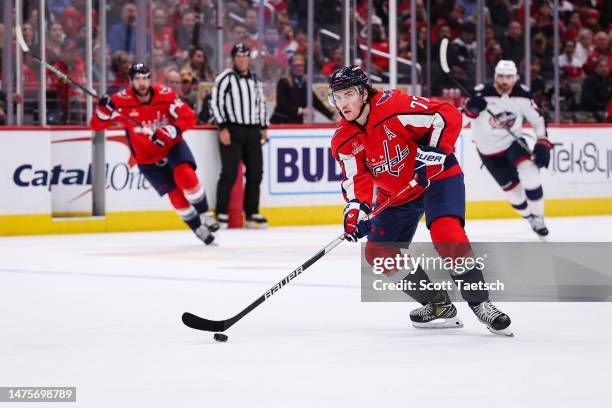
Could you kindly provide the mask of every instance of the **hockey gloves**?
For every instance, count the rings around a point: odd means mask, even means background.
[[[157,129],[154,133],[149,136],[149,139],[155,144],[162,147],[172,143],[175,139],[179,137],[182,131],[176,126],[172,125],[166,125]]]
[[[115,106],[108,94],[105,94],[99,99],[97,108],[95,112],[99,119],[105,121],[110,120],[115,109]]]
[[[548,167],[550,162],[550,151],[553,147],[550,141],[546,138],[539,138],[536,143],[533,150],[534,162],[538,168]]]
[[[357,200],[352,200],[345,206],[344,213],[344,223],[345,239],[350,242],[356,242],[361,238],[367,235],[371,228],[371,222],[368,217],[371,211],[370,205],[366,203],[361,203]]]
[[[487,102],[483,96],[476,95],[469,98],[465,104],[464,111],[468,117],[472,118],[476,118],[483,111],[487,108]]]
[[[430,180],[439,174],[444,170],[444,163],[446,159],[446,154],[443,149],[429,146],[425,146],[417,148],[414,173],[416,182],[424,188],[429,188]]]

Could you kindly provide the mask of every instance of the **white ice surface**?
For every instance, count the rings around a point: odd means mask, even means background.
[[[0,386],[77,386],[77,404],[61,403],[53,407],[386,407],[397,406],[408,407],[611,407],[612,311],[611,303],[508,303],[500,306],[513,318],[514,339],[489,334],[462,302],[458,306],[465,328],[437,331],[412,329],[407,315],[416,303],[360,303],[359,247],[345,242],[229,330],[229,343],[214,343],[211,334],[185,328],[179,319],[184,310],[219,320],[235,314],[338,235],[338,226],[273,228],[267,231],[221,231],[219,247],[205,248],[187,231],[0,238]],[[552,241],[612,241],[612,217],[549,218]],[[538,241],[523,220],[469,221],[468,234],[473,241]],[[428,231],[421,224],[415,241],[428,241]],[[25,405],[0,403],[0,407]]]

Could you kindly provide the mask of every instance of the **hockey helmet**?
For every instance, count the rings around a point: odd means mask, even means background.
[[[135,63],[130,66],[128,73],[129,80],[133,80],[136,74],[141,74],[148,78],[149,78],[151,73],[149,68],[146,64],[142,63]]]
[[[367,85],[368,81],[367,74],[360,68],[354,65],[350,65],[345,67],[337,69],[330,77],[329,82],[330,91],[333,92],[346,89],[357,86],[360,87]]]
[[[232,48],[231,52],[231,56],[234,57],[238,54],[242,54],[248,56],[250,56],[251,49],[250,48],[247,44],[241,43],[236,43]]]
[[[495,68],[495,75],[511,75],[516,76],[518,71],[515,63],[511,60],[500,60],[497,64]]]

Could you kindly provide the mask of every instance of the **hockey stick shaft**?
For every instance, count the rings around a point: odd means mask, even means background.
[[[99,101],[100,97],[95,93],[86,87],[82,85],[61,71],[38,56],[32,53],[23,37],[21,26],[17,26],[15,31],[18,44],[22,51],[31,57],[67,84],[74,86],[91,96],[96,100]],[[129,117],[115,110],[114,111],[131,123],[136,126],[142,125]]]
[[[229,319],[216,321],[202,318],[186,311],[182,316],[182,320],[185,325],[191,328],[204,331],[219,332],[225,331],[281,289],[304,271],[331,251],[345,239],[344,233],[337,237],[305,262],[299,266],[277,283],[238,314]],[[412,179],[410,183],[399,192],[374,209],[369,216],[370,220],[380,213],[398,198],[416,186],[416,182]]]
[[[446,38],[442,38],[440,45],[440,64],[443,71],[460,89],[463,92],[470,97],[474,97],[474,92],[468,89],[450,72],[450,68],[448,64],[447,55],[447,51],[449,40]],[[522,148],[531,153],[531,150],[525,142],[510,129],[506,127],[504,128],[516,141]],[[496,115],[488,108],[486,108],[486,112],[493,117]]]

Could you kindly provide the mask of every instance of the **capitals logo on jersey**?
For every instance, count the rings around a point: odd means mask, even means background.
[[[397,177],[399,176],[401,171],[404,167],[403,160],[409,156],[410,149],[407,146],[402,149],[399,144],[395,146],[395,154],[393,157],[389,152],[388,141],[384,140],[383,144],[384,156],[380,156],[381,161],[376,161],[376,159],[369,159],[374,163],[366,163],[369,172],[373,174],[375,177],[382,173],[387,172],[391,175]]]

